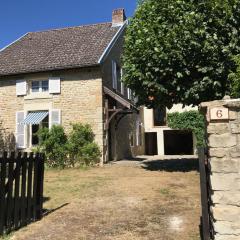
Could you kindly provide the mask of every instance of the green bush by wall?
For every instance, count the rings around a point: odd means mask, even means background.
[[[179,112],[169,113],[167,117],[168,126],[173,129],[184,130],[192,130],[196,137],[197,141],[197,145],[198,147],[203,146],[205,146],[205,129],[204,116],[197,111],[191,110],[192,111],[188,111],[180,113]]]
[[[78,123],[72,125],[72,130],[68,136],[66,135],[62,126],[53,126],[50,130],[47,128],[40,129],[37,134],[40,140],[40,144],[35,151],[39,151],[45,153],[48,167],[59,167],[61,168],[78,166],[85,165],[92,165],[100,160],[101,153],[98,145],[94,141],[94,134],[89,124],[82,124]]]

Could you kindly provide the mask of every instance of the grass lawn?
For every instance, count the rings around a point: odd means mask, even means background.
[[[31,240],[65,239],[102,240],[170,240],[174,239],[187,240],[199,240],[199,234],[200,204],[199,181],[199,174],[196,170],[197,160],[167,160],[161,161],[153,160],[155,161],[139,162],[123,161],[116,164],[110,164],[106,165],[102,168],[78,169],[56,170],[46,170],[45,175],[44,197],[45,195],[44,209],[53,210],[40,221],[32,224],[12,234],[8,239]]]

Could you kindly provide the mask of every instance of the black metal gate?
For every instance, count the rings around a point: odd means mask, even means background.
[[[198,149],[199,163],[200,178],[201,196],[201,201],[202,209],[201,224],[200,228],[201,230],[201,234],[202,240],[208,240],[213,239],[214,233],[212,221],[212,218],[210,210],[211,200],[210,176],[209,164],[208,159],[208,153],[206,148],[200,148]]]

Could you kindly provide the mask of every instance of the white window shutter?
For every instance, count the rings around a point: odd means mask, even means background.
[[[121,94],[124,95],[124,94],[125,90],[124,92],[125,88],[124,84],[121,80]]]
[[[16,112],[16,145],[18,149],[24,148],[25,146],[25,138],[24,134],[25,132],[25,128],[24,124],[20,124],[24,119],[24,111],[20,111]]]
[[[127,96],[130,101],[132,98],[132,92],[130,88],[127,88]]]
[[[139,146],[139,133],[140,135],[139,131],[139,127],[140,123],[139,117],[138,115],[136,122],[136,145]]]
[[[56,125],[60,125],[61,123],[61,110],[57,109],[55,109],[51,111],[51,126]]]
[[[112,85],[113,89],[117,89],[117,65],[115,61],[112,61]]]
[[[121,94],[124,95],[125,91],[125,86],[123,82],[123,71],[121,68]]]
[[[61,91],[61,81],[59,77],[50,77],[49,80],[49,93],[60,93]]]
[[[26,80],[16,80],[16,95],[18,96],[22,96],[27,94],[27,85]]]

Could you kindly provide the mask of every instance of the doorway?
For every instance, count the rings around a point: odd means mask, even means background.
[[[49,115],[48,115],[38,124],[36,124],[30,125],[29,138],[30,146],[33,147],[39,145],[39,142],[38,131],[43,128],[49,128]]]
[[[145,149],[146,155],[156,155],[158,154],[157,139],[157,132],[149,132],[145,133]]]
[[[193,135],[192,131],[182,130],[164,130],[164,151],[165,155],[193,155],[194,150],[193,147]]]

